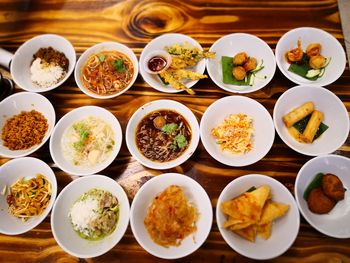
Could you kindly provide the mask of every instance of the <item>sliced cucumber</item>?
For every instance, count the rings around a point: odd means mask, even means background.
[[[318,77],[322,77],[323,76],[325,72],[325,68],[322,68],[320,71],[320,75],[319,73]]]
[[[255,74],[251,74],[249,81],[248,85],[249,83],[249,86],[253,86],[254,82]]]
[[[251,71],[252,73],[257,72],[263,69],[264,68],[263,64],[263,60],[262,59],[255,69]]]
[[[309,69],[306,75],[306,78],[313,78],[320,75],[321,71],[320,69],[311,69],[310,71]]]

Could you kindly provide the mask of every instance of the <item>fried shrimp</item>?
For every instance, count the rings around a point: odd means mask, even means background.
[[[303,55],[303,51],[301,47],[301,40],[299,39],[297,43],[297,48],[295,48],[287,52],[286,55],[287,60],[289,63],[293,62],[297,62],[302,60]]]

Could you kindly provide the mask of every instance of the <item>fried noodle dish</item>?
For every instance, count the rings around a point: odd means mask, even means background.
[[[216,139],[216,143],[219,144],[222,150],[227,150],[235,154],[242,153],[246,153],[252,150],[253,146],[252,141],[253,137],[253,133],[252,118],[245,114],[231,114],[225,118],[223,122],[216,127],[212,129],[211,133]]]
[[[171,185],[162,192],[155,198],[154,198],[152,203],[148,209],[144,222],[145,226],[153,241],[158,244],[165,247],[174,246],[179,246],[184,238],[196,231],[196,223],[198,216],[197,208],[190,204],[182,189],[179,186]]]
[[[26,222],[29,218],[41,215],[48,205],[51,198],[52,189],[50,183],[45,176],[41,174],[37,174],[36,177],[26,180],[23,177],[16,182],[10,187],[10,193],[7,197],[7,202],[9,206],[9,212],[13,215],[19,218]]]

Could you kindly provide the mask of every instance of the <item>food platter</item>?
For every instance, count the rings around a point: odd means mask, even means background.
[[[50,109],[49,128],[36,147],[18,155],[1,154],[5,157],[14,158],[36,152],[51,136],[49,147],[54,166],[71,176],[84,176],[67,185],[61,192],[56,201],[51,216],[51,226],[55,240],[66,252],[76,257],[87,258],[102,255],[117,245],[124,234],[129,223],[129,203],[122,187],[107,176],[93,175],[111,167],[122,148],[124,138],[128,152],[137,166],[145,166],[141,169],[153,172],[154,178],[143,184],[136,194],[131,206],[130,223],[133,234],[140,245],[149,253],[160,258],[169,259],[181,258],[192,254],[204,243],[210,232],[212,223],[212,205],[207,193],[197,181],[190,178],[191,170],[187,170],[182,173],[170,173],[159,175],[160,171],[174,169],[179,172],[197,157],[195,153],[207,151],[210,158],[228,166],[253,168],[249,165],[259,165],[269,153],[275,140],[275,129],[284,143],[297,152],[312,156],[327,154],[337,150],[345,143],[349,133],[349,121],[346,108],[341,100],[329,90],[312,84],[288,89],[276,102],[272,120],[270,113],[261,102],[246,96],[229,96],[214,101],[207,109],[203,108],[203,116],[196,110],[177,102],[175,98],[149,101],[136,109],[129,109],[129,117],[119,121],[109,109],[92,105],[72,109],[59,119],[55,127],[55,114],[51,104],[45,104],[45,110]],[[185,90],[194,97],[197,83],[204,76],[205,64],[212,81],[226,91],[241,93],[255,92],[265,87],[273,79],[276,67],[273,52],[267,44],[257,37],[246,34],[231,34],[218,40],[208,52],[203,50],[200,44],[191,37],[181,34],[165,34],[150,41],[143,50],[139,62],[131,49],[120,43],[110,42],[98,44],[86,50],[78,60],[75,70],[75,80],[83,96],[90,95],[91,104],[95,104],[95,99],[113,99],[132,89],[139,72],[149,86],[163,93],[175,93]],[[223,190],[216,206],[216,214],[220,233],[233,250],[247,257],[255,259],[270,259],[282,255],[293,243],[299,232],[299,211],[293,197],[285,186],[268,176],[242,174]],[[232,186],[246,181],[254,185],[271,184],[272,195],[288,203],[289,210],[284,217],[273,223],[275,230],[270,240],[258,240],[252,245],[237,235],[222,228],[224,218],[219,209],[220,203],[240,195],[245,190],[236,191]],[[174,186],[183,187],[186,205],[181,205],[191,212],[191,205],[197,206],[198,212],[190,226],[193,231],[179,238],[183,242],[167,245],[158,244],[147,229],[148,211],[168,187]],[[102,187],[115,194],[122,205],[119,215],[121,219],[116,228],[92,243],[74,229],[78,224],[85,225],[100,219],[83,213],[73,221],[72,206],[87,199],[85,195],[93,186]],[[267,76],[244,90],[239,87],[221,86],[220,63],[212,57],[229,55],[227,49],[222,53],[222,45],[230,50],[234,47],[219,41],[239,42],[241,38],[257,41],[262,49],[248,43],[241,43],[249,54],[241,66],[235,62],[235,55],[230,59],[234,65],[231,74],[235,78],[234,68],[242,67],[249,73],[246,65],[251,58],[258,58],[265,63],[264,67],[256,65],[253,70],[260,67],[261,73]],[[330,128],[315,143],[307,144],[293,141],[283,126],[284,116],[298,107],[304,100],[313,100],[317,109],[322,108],[325,123]],[[145,69],[153,58],[161,55],[164,49],[172,56],[169,60],[165,59],[174,74],[199,74],[200,79],[185,80],[183,89],[176,89],[160,75],[168,69],[153,74]],[[4,112],[16,108],[14,114],[29,110],[32,97],[21,103],[26,105],[19,109],[5,101],[20,95],[14,95],[0,103],[6,108]],[[181,56],[186,55],[184,61],[188,62],[188,52],[194,59],[195,64],[186,64],[186,68],[174,69],[176,61],[182,63]],[[129,79],[121,89],[119,79],[131,72]],[[180,224],[178,219],[171,218],[165,224]],[[106,211],[114,215],[115,206],[107,206]],[[0,202],[6,204],[7,189]],[[42,96],[35,93],[23,93],[33,97]],[[328,234],[335,237],[344,238],[343,234]],[[84,216],[92,219],[87,223],[80,223],[85,220]],[[111,49],[117,49],[117,54],[110,54]],[[303,205],[297,200],[302,214]],[[191,105],[190,94],[186,104]],[[238,53],[241,49],[234,49],[232,53]],[[137,96],[137,100],[143,101],[142,96]],[[332,53],[335,62],[338,55]],[[42,219],[49,213],[49,207]],[[196,56],[203,56],[198,61]],[[134,169],[133,175],[139,173]]]

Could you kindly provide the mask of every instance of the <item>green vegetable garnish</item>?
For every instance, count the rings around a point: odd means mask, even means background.
[[[180,134],[176,136],[175,135],[174,142],[180,149],[185,147],[187,144],[188,143],[186,137],[184,135]]]
[[[169,83],[165,81],[166,80],[162,77],[161,76],[160,74],[157,74],[164,85],[169,85]]]
[[[313,69],[309,66],[309,59],[308,57],[304,52],[302,60],[298,62],[294,62],[289,66],[288,71],[292,72],[306,79],[314,81],[321,77],[323,74],[324,73],[320,74],[321,72],[321,70],[319,74],[313,76],[309,71]],[[327,59],[326,63],[322,69],[324,69],[329,63],[330,59]],[[312,76],[313,77],[308,77],[308,76]]]
[[[250,187],[246,192],[251,192],[257,189],[256,188],[256,187],[254,186]]]
[[[297,129],[300,132],[298,133],[303,133],[311,117],[311,114],[310,114],[303,119],[293,125],[293,127]],[[315,135],[313,140],[314,140],[321,136],[329,127],[325,124],[321,122]]]
[[[85,145],[88,138],[90,134],[90,131],[86,125],[82,123],[78,123],[73,125],[73,129],[79,134],[79,141],[75,142],[73,145],[76,150],[81,151]]]
[[[223,79],[223,83],[228,84],[244,86],[252,86],[253,84],[253,79],[254,79],[257,72],[261,71],[264,67],[265,66],[259,65],[255,70],[248,72],[246,78],[243,80],[238,80],[233,76],[232,71],[235,66],[233,64],[233,57],[223,56],[221,57],[222,69]]]
[[[161,129],[161,131],[169,135],[176,131],[178,129],[178,125],[175,123],[172,123],[164,125]]]
[[[121,72],[125,72],[125,67],[124,60],[122,59],[116,59],[118,60],[114,60],[112,63],[112,64],[116,71]]]
[[[99,52],[98,57],[100,61],[100,62],[104,62],[105,60],[105,55],[102,53],[100,53]]]
[[[324,175],[323,173],[318,173],[310,183],[307,187],[305,191],[304,192],[303,197],[307,202],[310,192],[314,189],[320,187],[322,183],[322,179]]]

